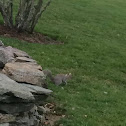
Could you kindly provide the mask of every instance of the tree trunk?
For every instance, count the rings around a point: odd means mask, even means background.
[[[50,4],[51,2],[51,0],[48,1],[44,7],[43,0],[38,0],[37,3],[38,4],[35,4],[35,0],[20,0],[18,12],[15,19],[15,23],[14,27],[16,28],[18,32],[26,31],[30,33],[32,33],[38,21],[38,20],[42,14]],[[1,0],[0,3],[0,11],[3,17],[4,23],[4,25],[9,27],[12,28],[13,26],[13,14],[12,10],[13,4],[13,0]]]
[[[1,0],[0,3],[0,11],[3,17],[4,23],[4,25],[10,28],[14,27],[13,26],[13,0]]]
[[[31,18],[30,15],[31,17],[34,10],[34,0],[20,0],[20,3],[17,15],[15,21],[16,22],[15,27],[16,27],[18,31],[26,31],[29,24],[27,23],[28,24],[26,27],[25,23]]]
[[[31,21],[31,26],[29,28],[29,32],[31,32],[32,33],[35,27],[38,22],[39,16],[40,18],[42,14],[50,4],[51,2],[51,0],[48,1],[44,7],[42,6],[43,2],[42,0],[39,0],[38,4],[35,6],[35,12],[32,20]]]

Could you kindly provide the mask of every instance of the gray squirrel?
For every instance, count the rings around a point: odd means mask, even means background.
[[[55,76],[53,76],[51,71],[49,70],[43,70],[43,72],[47,78],[48,76],[49,78],[52,82],[53,83],[56,85],[60,85],[64,83],[67,85],[67,81],[71,79],[72,75],[71,73],[67,74],[58,74]]]

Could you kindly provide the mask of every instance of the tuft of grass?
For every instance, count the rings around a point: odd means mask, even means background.
[[[10,45],[17,48],[24,50],[42,65],[43,69],[49,68],[54,74],[61,73],[67,73],[71,72],[73,76],[72,80],[68,82],[68,85],[63,87],[57,87],[50,83],[48,87],[54,91],[54,99],[57,104],[61,104],[67,112],[67,118],[62,119],[59,123],[61,123],[65,126],[126,126],[126,121],[125,117],[126,113],[126,50],[126,15],[126,1],[124,0],[69,0],[58,1],[60,0],[54,0],[50,6],[47,10],[43,15],[35,29],[35,31],[40,32],[53,38],[56,40],[64,41],[66,43],[63,45],[46,45],[34,44],[21,41],[15,39],[11,39],[3,37],[0,38],[6,45]],[[16,2],[15,7],[16,9]]]

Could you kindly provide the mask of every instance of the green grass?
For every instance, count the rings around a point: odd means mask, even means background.
[[[126,0],[62,0],[54,0],[51,5],[43,15],[35,29],[35,31],[40,32],[53,38],[62,41],[66,43],[63,45],[47,45],[33,44],[19,41],[15,39],[11,39],[0,37],[6,45],[10,45],[18,48],[23,50],[27,52],[42,65],[43,69],[49,68],[54,74],[59,73],[66,73],[71,72],[73,76],[72,80],[64,87],[64,91],[61,87],[57,87],[50,83],[48,87],[54,91],[54,101],[64,107],[67,111],[67,117],[60,122],[67,126],[126,126],[126,61]]]

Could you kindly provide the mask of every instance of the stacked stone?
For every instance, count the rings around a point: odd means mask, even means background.
[[[31,59],[31,57],[26,53],[20,50],[10,47],[11,46],[5,47],[0,41],[0,66],[1,70],[0,75],[0,126],[38,126],[42,124],[44,117],[43,113],[38,111],[38,106],[43,105],[43,103],[48,96],[52,93],[52,91],[44,88],[41,86],[44,86],[45,82],[45,77],[42,71],[42,67],[38,65],[35,60]]]
[[[18,82],[23,82],[36,85],[44,87],[45,85],[45,76],[42,70],[42,68],[41,66],[37,64],[37,62],[30,57],[26,52],[19,50],[15,48],[13,48],[10,46],[6,47],[4,46],[0,46],[0,68],[4,70],[1,70],[8,76],[12,79]],[[1,43],[0,45],[2,45]]]

